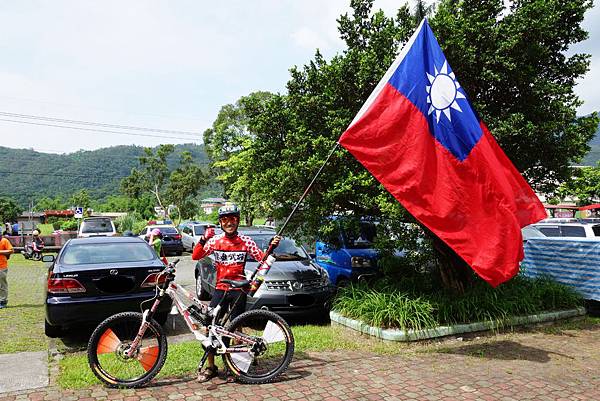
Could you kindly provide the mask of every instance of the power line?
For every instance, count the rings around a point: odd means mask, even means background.
[[[111,128],[123,129],[152,132],[182,135],[188,135],[196,137],[201,135],[200,133],[188,131],[176,130],[171,130],[140,127],[134,126],[120,125],[104,123],[65,119],[50,117],[4,112],[0,111],[0,115],[4,116],[37,120],[56,122],[62,123],[75,124],[97,126]]]
[[[80,174],[74,174],[52,173],[32,172],[10,171],[0,171],[0,174],[12,174],[19,175],[42,176],[62,177],[77,178],[124,178],[130,175],[104,175],[96,174],[92,175]]]
[[[61,125],[50,124],[16,120],[4,119],[0,119],[0,121],[10,122],[17,123],[51,127],[62,128],[85,131],[104,133],[126,135],[135,136],[150,137],[172,139],[191,140],[191,137],[182,137],[168,136],[148,134],[143,134],[123,132],[106,130],[97,129],[80,127],[73,127]]]

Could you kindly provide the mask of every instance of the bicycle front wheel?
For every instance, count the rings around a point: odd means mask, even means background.
[[[88,344],[88,363],[96,377],[109,387],[132,388],[144,385],[157,375],[165,362],[167,353],[167,340],[161,326],[153,320],[149,324],[141,341],[136,348],[132,350],[131,346],[142,324],[142,314],[135,312],[124,312],[112,316],[103,321],[92,334]]]
[[[230,350],[234,351],[223,355],[224,362],[240,382],[252,384],[268,383],[274,380],[286,370],[292,359],[294,351],[294,338],[291,330],[286,322],[278,315],[272,312],[264,310],[252,310],[242,314],[230,323],[226,330],[232,333],[239,333],[243,338],[251,340],[253,344],[250,351],[240,352],[235,352],[236,348],[248,348],[247,341],[236,339],[228,341]]]

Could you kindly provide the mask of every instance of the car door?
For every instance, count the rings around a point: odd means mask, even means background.
[[[182,244],[185,250],[186,249],[191,249],[190,229],[190,227],[185,225],[181,231],[182,239]]]

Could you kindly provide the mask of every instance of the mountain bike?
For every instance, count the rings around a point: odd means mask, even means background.
[[[286,370],[292,359],[294,351],[294,336],[285,320],[271,311],[255,310],[244,312],[224,327],[223,323],[229,318],[230,311],[221,311],[221,304],[211,309],[174,281],[176,260],[155,276],[156,292],[155,297],[143,303],[153,301],[152,306],[142,312],[125,312],[111,316],[98,325],[91,336],[87,349],[89,366],[97,378],[109,387],[130,388],[140,387],[154,378],[164,365],[167,355],[167,337],[162,328],[152,317],[165,296],[169,296],[188,327],[205,349],[198,366],[200,372],[210,352],[222,355],[225,365],[239,382],[253,384],[260,384],[273,381]],[[252,293],[250,280],[221,280],[232,288]]]

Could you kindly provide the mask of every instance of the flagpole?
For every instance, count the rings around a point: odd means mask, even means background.
[[[291,218],[297,210],[298,208],[309,192],[317,178],[320,174],[325,166],[329,161],[335,151],[339,146],[339,142],[336,142],[335,146],[332,149],[324,162],[321,166],[304,192],[283,224],[277,233],[278,236],[281,235]]]

